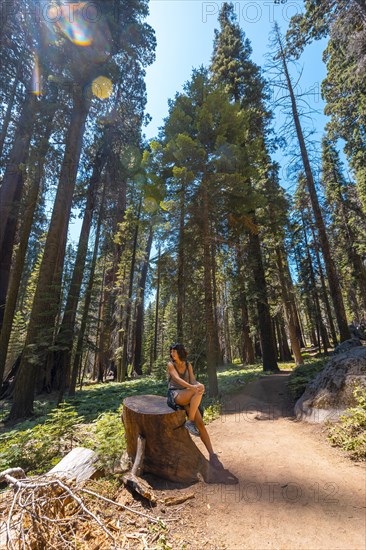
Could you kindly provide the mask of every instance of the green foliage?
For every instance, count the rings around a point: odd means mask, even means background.
[[[58,440],[69,440],[71,448],[75,426],[82,421],[82,417],[80,417],[74,408],[69,404],[63,401],[59,406],[48,413],[45,425],[49,427],[52,432],[53,437]]]
[[[355,407],[346,409],[345,413],[340,418],[340,420],[337,424],[330,427],[328,438],[334,446],[338,446],[350,453],[351,458],[362,460],[366,460],[366,398],[365,387],[356,386],[354,390],[353,394],[357,403]]]
[[[323,369],[324,365],[324,359],[312,359],[307,359],[305,363],[295,368],[289,379],[288,384],[289,389],[291,393],[296,400],[301,397],[305,390],[307,384]]]
[[[122,405],[117,412],[106,412],[99,416],[95,423],[95,429],[93,441],[91,446],[97,453],[101,466],[108,471],[113,472],[119,461],[125,448],[125,440],[123,424],[121,420]]]
[[[364,172],[365,160],[365,118],[364,99],[365,95],[364,62],[364,56],[359,53],[365,50],[365,24],[366,8],[364,2],[357,0],[320,0],[316,2],[312,0],[306,0],[304,13],[295,15],[291,20],[290,27],[287,33],[287,45],[288,51],[298,57],[305,46],[313,40],[317,40],[329,35],[327,47],[323,55],[327,68],[327,75],[322,84],[322,94],[327,103],[324,112],[331,117],[328,127],[335,139],[342,138],[345,142],[345,152],[356,177],[359,198],[364,212],[366,211],[366,193]]]
[[[82,392],[78,392],[74,398],[56,408],[52,408],[45,417],[49,404],[37,401],[36,408],[40,416],[31,422],[18,423],[17,427],[0,436],[0,470],[18,466],[30,473],[43,473],[59,461],[76,443],[94,450],[98,454],[100,464],[110,472],[116,467],[125,447],[124,430],[121,420],[122,400],[128,396],[144,394],[166,395],[167,380],[159,381],[152,375],[120,384],[116,383],[100,384],[85,387]],[[249,367],[238,365],[233,365],[218,372],[220,399],[211,399],[204,396],[205,424],[219,418],[224,398],[242,389],[244,385],[262,374],[262,365],[253,365]],[[202,382],[208,383],[203,375]],[[166,371],[166,362],[164,362],[164,374]]]
[[[77,409],[78,413],[84,417],[86,422],[93,422],[102,414],[106,412],[116,412],[125,398],[130,396],[144,394],[165,395],[166,391],[166,381],[162,382],[158,381],[152,376],[147,376],[142,378],[136,379],[123,383],[113,383],[95,384],[84,388],[83,392],[78,392],[74,398],[70,399],[70,403]]]
[[[152,374],[156,380],[161,381],[166,381],[167,379],[167,360],[158,359],[153,363]]]
[[[220,417],[222,412],[222,404],[220,400],[214,399],[204,399],[204,420],[205,424],[208,424],[213,421]]]
[[[48,414],[44,423],[26,429],[20,430],[15,429],[0,436],[0,442],[2,449],[0,456],[0,471],[10,467],[21,467],[26,471],[32,473],[41,473],[53,466],[62,456],[72,449],[75,429],[76,425],[82,421],[82,417],[79,417],[76,411],[68,404],[62,403],[58,408],[54,409]]]

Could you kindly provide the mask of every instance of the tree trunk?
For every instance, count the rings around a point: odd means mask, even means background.
[[[305,337],[303,323],[298,311],[298,307],[295,300],[292,303],[293,314],[295,322],[296,332],[297,337],[300,343],[300,348],[305,348],[307,345]],[[289,274],[290,274],[289,268],[288,270]]]
[[[338,344],[336,332],[333,320],[333,317],[329,300],[324,276],[320,258],[319,249],[314,229],[311,224],[312,235],[313,233],[314,248],[317,260],[319,270],[319,274],[321,282],[322,291],[323,299],[325,306],[329,323],[330,331],[332,339],[333,345],[335,348]]]
[[[267,295],[267,288],[262,260],[260,242],[258,233],[254,232],[249,232],[249,256],[253,273],[253,283],[255,287],[259,329],[262,354],[263,366],[263,371],[279,371],[277,363],[277,355],[274,340],[270,312]],[[255,224],[255,217],[253,220]]]
[[[279,339],[278,338],[278,332],[276,324],[276,319],[274,318],[271,319],[272,332],[274,345],[276,352],[277,360],[280,355],[280,347],[281,343]]]
[[[244,268],[242,256],[242,252],[239,239],[237,241],[237,254],[236,254],[239,276],[240,277],[239,284],[239,294],[241,318],[242,340],[242,355],[244,364],[255,364],[255,352],[252,339],[250,336],[250,330],[249,315],[247,303],[247,297],[244,276]]]
[[[167,405],[166,398],[154,395],[135,396],[124,399],[122,417],[125,429],[127,445],[127,453],[132,460],[136,458],[138,437],[142,435],[146,440],[143,468],[144,472],[153,474],[161,478],[167,479],[177,483],[190,483],[198,481],[201,477],[208,483],[222,482],[231,483],[237,483],[237,479],[226,471],[215,470],[197,447],[184,426],[186,413],[182,410],[174,411]]]
[[[85,294],[84,308],[77,340],[71,375],[69,390],[68,394],[71,396],[75,395],[76,382],[82,359],[83,345],[91,301],[94,282],[94,278],[98,254],[100,236],[104,206],[105,187],[104,185],[96,230],[93,254],[90,272],[86,289]],[[99,329],[99,320],[98,318],[97,334]],[[102,281],[105,280],[103,276]],[[102,296],[103,294],[103,288],[102,290]]]
[[[104,293],[104,284],[106,272],[106,258],[104,258],[102,274],[102,280],[100,294],[98,309],[98,316],[96,325],[95,346],[95,350],[93,368],[92,379],[95,380],[97,379],[98,366],[99,358],[99,351],[98,346],[100,338],[100,328],[102,316],[103,303]],[[95,245],[94,248],[95,251]]]
[[[243,338],[243,360],[245,364],[255,364],[255,352],[252,340],[250,336],[250,332],[249,317],[245,290],[241,289],[240,293],[241,309],[242,330]]]
[[[96,196],[106,158],[105,151],[99,150],[94,161],[93,172],[89,183],[83,221],[79,238],[76,258],[62,321],[56,340],[56,346],[62,348],[56,352],[53,359],[57,367],[52,385],[53,389],[58,390],[63,394],[69,379],[72,348],[74,338],[75,324],[86,260],[89,239],[95,205]],[[101,200],[103,205],[105,185],[104,186]]]
[[[178,342],[184,342],[184,317],[185,295],[185,272],[184,274],[185,266],[185,185],[182,183],[180,194],[180,221],[179,226],[178,249],[178,262],[177,285],[177,336]]]
[[[307,185],[317,227],[327,275],[341,340],[345,340],[350,338],[350,334],[342,295],[337,272],[331,254],[328,238],[317,195],[315,184],[311,168],[303,133],[297,108],[296,100],[287,66],[286,59],[278,29],[277,27],[278,45],[279,43],[280,53],[291,101],[292,111],[305,172]]]
[[[89,101],[80,90],[79,94],[74,96],[74,103],[69,130],[67,136],[64,157],[60,175],[60,179],[55,201],[34,299],[25,347],[15,386],[13,406],[10,415],[12,419],[26,417],[32,414],[36,379],[40,376],[38,364],[42,362],[44,353],[51,341],[49,334],[44,335],[44,329],[50,325],[52,332],[56,313],[48,300],[49,294],[54,295],[52,287],[55,277],[55,270],[60,262],[59,258],[64,255],[65,250],[60,250],[60,243],[65,244],[77,172],[81,151],[86,119],[89,108]],[[51,314],[46,316],[43,313],[51,307]],[[35,353],[34,346],[36,346],[37,361],[35,364]]]
[[[19,78],[20,74],[21,64],[20,59],[17,64],[16,74],[15,74],[13,83],[12,88],[9,94],[9,103],[8,101],[6,112],[3,120],[0,137],[0,159],[3,159],[3,152],[5,139],[7,134],[12,112],[13,111],[14,103],[16,96],[16,92],[19,82]]]
[[[111,325],[111,319],[112,301],[111,290],[114,284],[115,270],[114,266],[105,272],[103,292],[101,307],[100,318],[99,316],[100,328],[98,349],[97,372],[97,382],[104,382],[104,373],[107,371],[110,360],[109,351],[110,353]]]
[[[5,366],[8,347],[16,306],[21,278],[34,216],[37,204],[41,181],[44,171],[45,158],[49,147],[49,140],[52,130],[52,123],[56,108],[56,100],[55,107],[48,115],[44,122],[46,129],[38,150],[38,162],[35,162],[34,167],[30,174],[30,183],[27,195],[27,202],[21,228],[21,234],[18,246],[16,250],[10,278],[9,290],[5,281],[1,281],[1,292],[6,298],[6,304],[0,298],[0,328],[1,332],[0,341],[0,382],[1,382]]]
[[[286,320],[289,333],[292,351],[297,365],[303,364],[303,359],[301,354],[300,343],[297,336],[294,315],[294,308],[291,302],[291,296],[289,290],[290,286],[286,277],[284,266],[284,262],[286,261],[283,249],[276,247],[276,253],[277,265],[281,290],[282,300],[284,307]]]
[[[290,297],[290,302],[292,310],[293,317],[296,329],[296,334],[300,344],[300,348],[305,348],[306,344],[303,325],[302,326],[301,318],[298,311],[298,307],[296,301],[295,291],[290,270],[288,262],[286,261],[284,266],[285,272],[286,277],[288,282],[288,290]]]
[[[211,242],[211,248],[210,246],[211,254],[212,285],[213,312],[214,314],[214,342],[216,358],[216,363],[217,365],[221,363],[223,359],[223,350],[220,344],[220,339],[219,335],[220,331],[220,327],[218,312],[218,303],[220,300],[220,295],[218,301],[218,292],[216,278],[216,252],[214,243]],[[210,235],[213,234],[211,224],[210,225]],[[223,326],[221,328],[223,331]]]
[[[225,339],[226,357],[228,362],[231,363],[233,359],[232,354],[231,336],[230,331],[229,307],[229,305],[227,302],[227,300],[225,297],[224,312],[224,331]]]
[[[310,279],[312,287],[312,292],[315,305],[316,319],[316,325],[318,328],[318,336],[319,344],[320,346],[319,331],[323,345],[324,353],[327,354],[330,344],[328,335],[322,316],[321,308],[320,304],[319,295],[317,289],[316,279],[313,265],[308,242],[304,218],[302,213],[303,228],[305,248],[306,253],[309,267]]]
[[[281,313],[278,319],[278,322],[279,332],[281,336],[281,341],[282,353],[283,361],[288,362],[292,360],[291,352],[288,343],[288,341],[283,318]]]
[[[142,374],[142,342],[144,323],[144,301],[149,262],[153,238],[153,228],[151,224],[149,231],[149,234],[145,254],[145,258],[141,272],[139,284],[140,295],[138,299],[139,301],[137,306],[136,321],[135,346],[134,361],[134,371],[138,374]]]
[[[216,363],[217,358],[215,342],[215,325],[213,307],[212,278],[211,261],[210,223],[209,214],[210,213],[207,183],[203,182],[202,186],[203,206],[202,213],[204,256],[203,260],[204,266],[204,291],[205,307],[206,331],[207,372],[208,370],[209,396],[213,397],[217,396],[218,392],[217,372],[216,371],[217,364]]]
[[[19,127],[24,123],[23,133],[18,129],[0,190],[0,305],[0,330],[1,330],[8,287],[14,247],[17,229],[20,207],[24,184],[24,173],[29,153],[30,142],[34,123],[34,112],[29,112],[32,107],[35,111],[35,103],[31,99],[27,99],[19,122]]]
[[[118,381],[120,382],[124,381],[127,375],[128,357],[128,352],[129,336],[132,311],[132,304],[133,284],[134,280],[136,259],[138,236],[140,224],[140,220],[142,203],[142,198],[140,198],[135,228],[133,245],[130,272],[128,294],[127,298],[126,317],[125,328],[123,340],[122,368],[121,370],[120,377],[118,377]]]
[[[156,298],[155,311],[154,334],[153,359],[154,363],[157,359],[158,339],[159,314],[160,289],[160,261],[161,249],[159,244],[158,254],[157,267],[157,287]]]
[[[14,141],[0,189],[0,255],[5,256],[4,246],[10,250],[10,258],[12,253],[15,231],[10,230],[16,226],[19,210],[24,181],[24,171],[34,124],[37,103],[34,95],[29,93],[26,97],[18,123]]]

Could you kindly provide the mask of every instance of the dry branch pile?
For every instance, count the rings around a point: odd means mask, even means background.
[[[0,475],[13,488],[0,495],[0,548],[21,549],[57,549],[78,548],[82,549],[143,548],[154,548],[161,539],[166,540],[168,529],[164,523],[157,518],[138,510],[139,503],[128,506],[112,499],[117,495],[103,496],[103,483],[99,483],[98,491],[95,490],[99,482],[89,481],[76,485],[75,481],[67,481],[48,475],[30,478],[26,478],[20,469],[12,469]]]

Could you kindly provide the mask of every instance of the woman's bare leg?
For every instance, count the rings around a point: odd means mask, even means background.
[[[200,433],[200,437],[210,455],[210,456],[214,454],[213,448],[207,431],[202,418],[201,414],[199,410],[196,411],[195,419],[194,417],[195,424]]]
[[[198,393],[193,390],[188,389],[179,392],[179,393],[175,399],[176,404],[183,406],[189,405],[188,416],[190,421],[194,422],[197,411],[199,406],[202,399],[203,394]]]

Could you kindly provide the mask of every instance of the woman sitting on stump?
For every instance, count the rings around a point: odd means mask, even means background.
[[[187,353],[183,345],[179,343],[170,346],[170,353],[171,361],[169,361],[167,366],[168,372],[168,404],[171,406],[177,405],[183,407],[186,411],[188,415],[188,419],[185,423],[185,427],[192,435],[199,436],[209,452],[211,465],[217,469],[223,469],[223,466],[214,452],[212,446],[211,442],[203,421],[199,408],[205,389],[204,385],[196,381],[191,364],[187,360]]]

